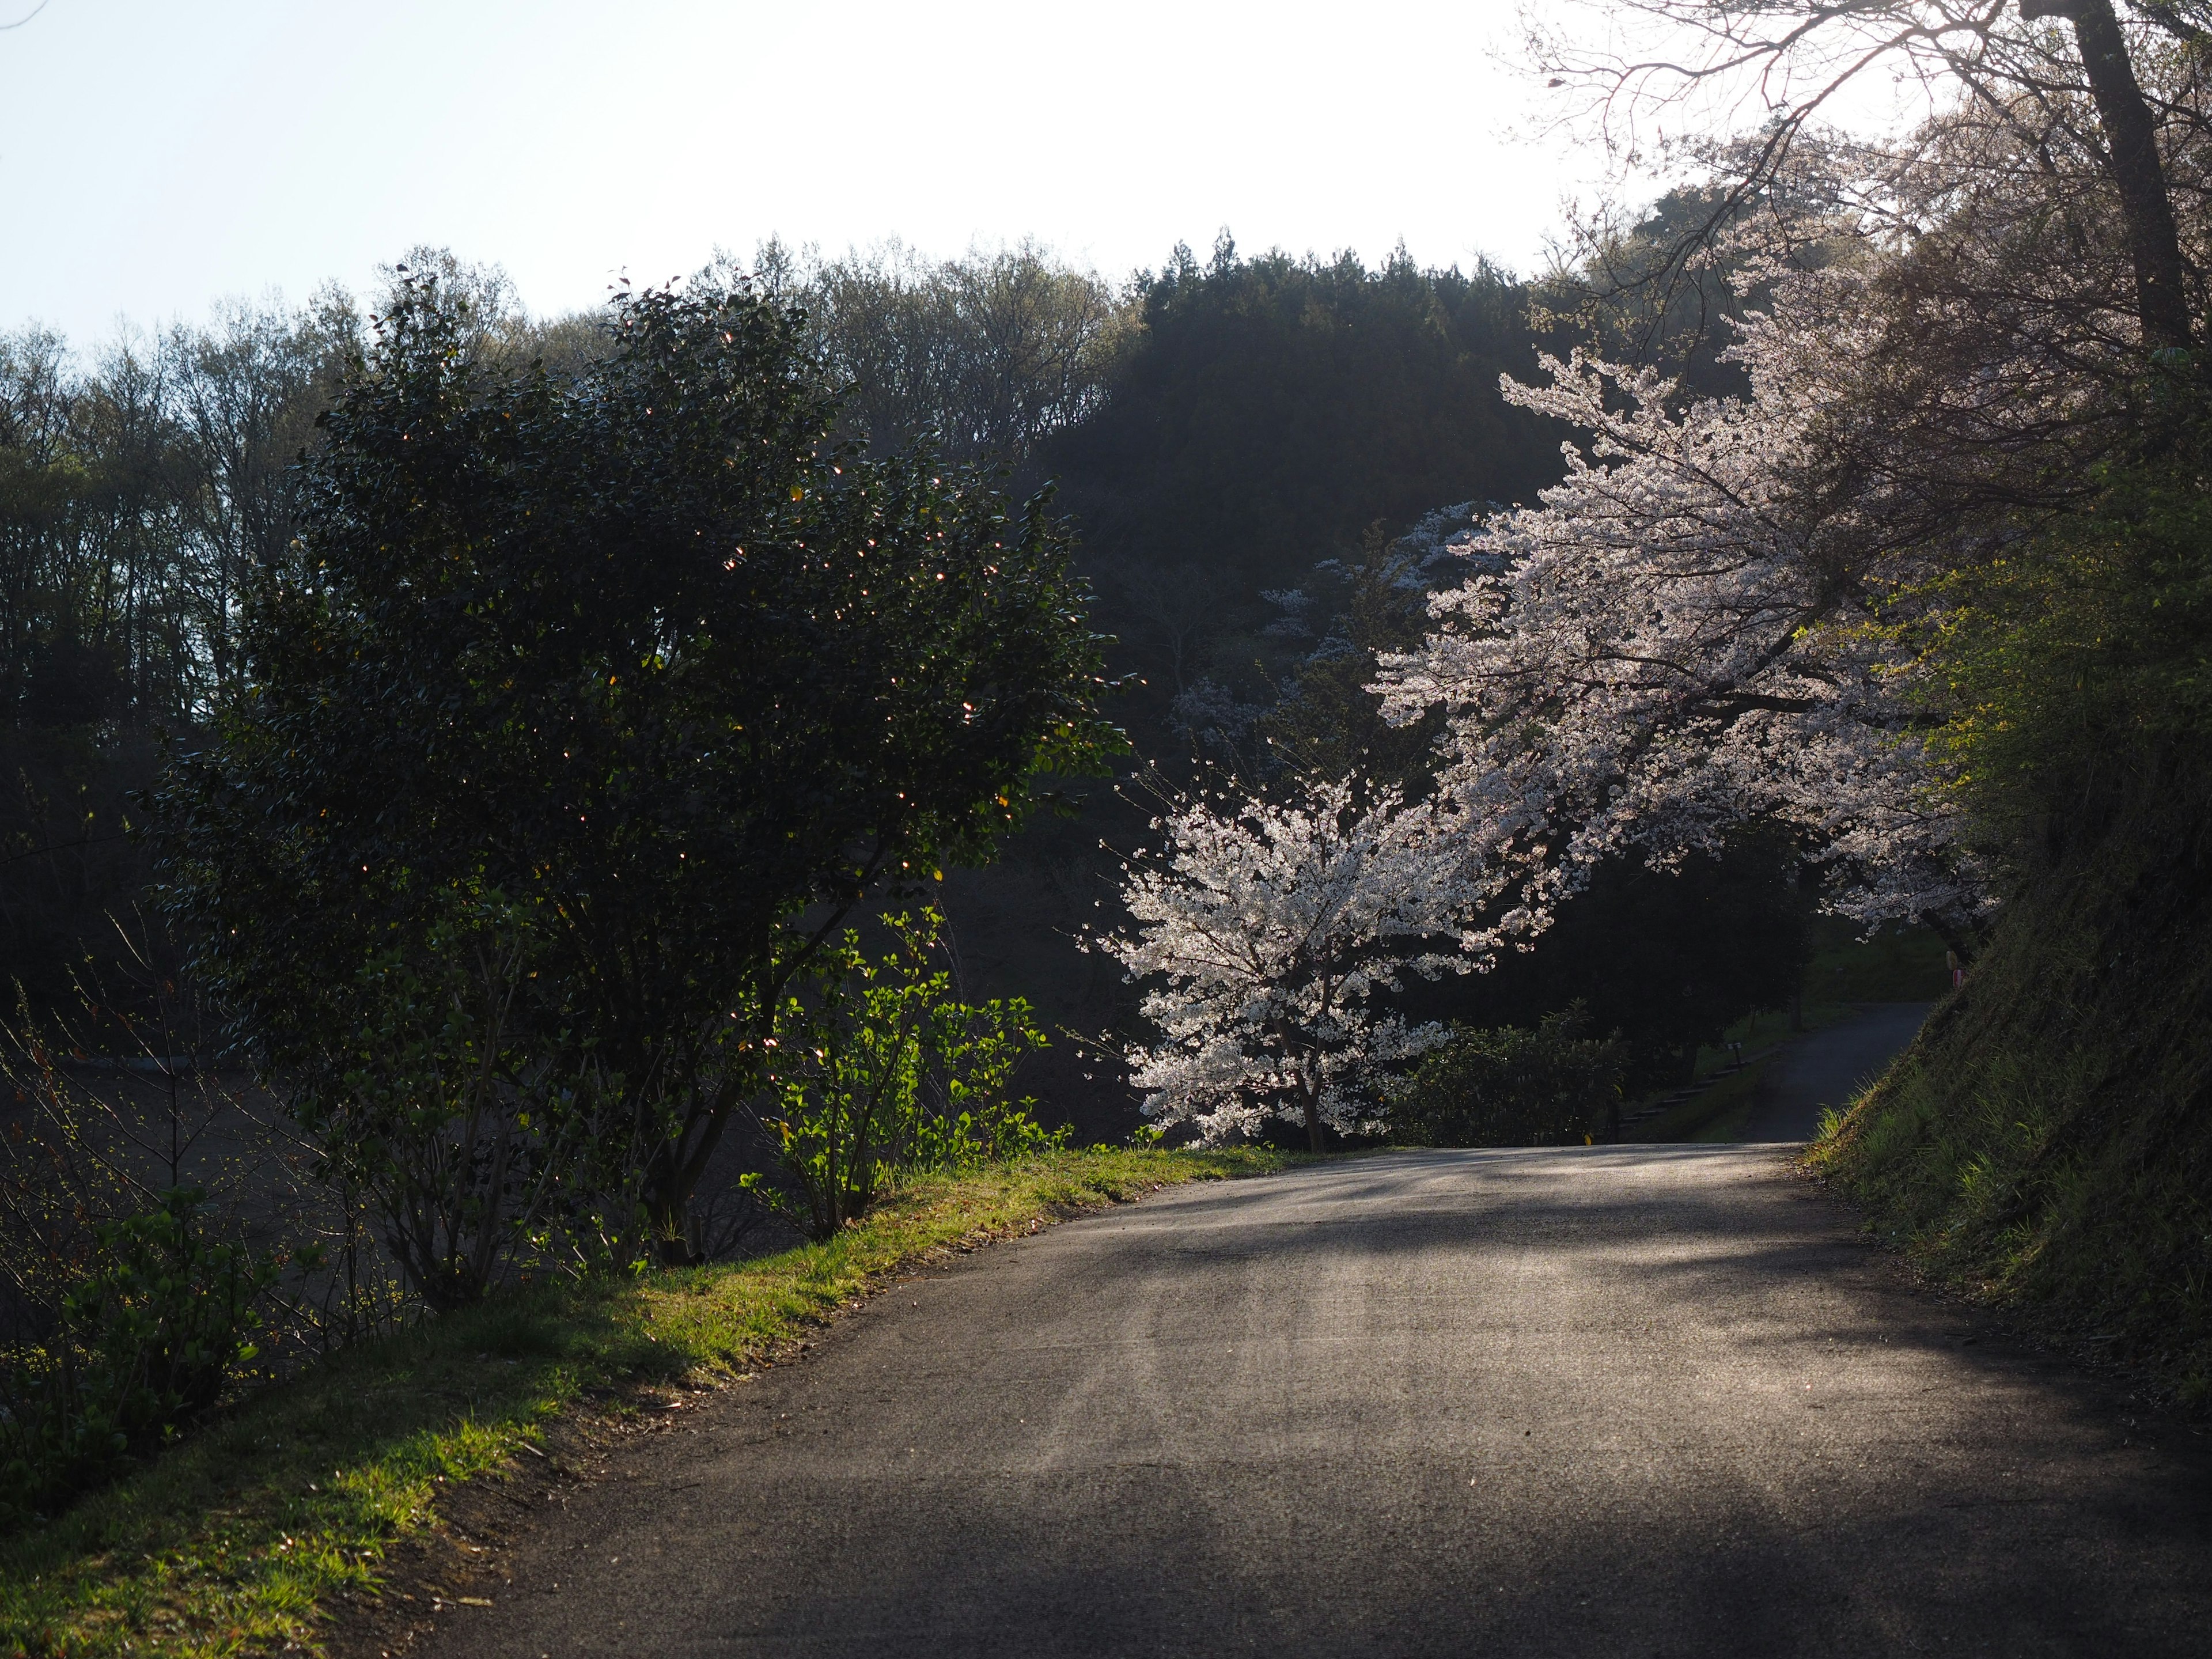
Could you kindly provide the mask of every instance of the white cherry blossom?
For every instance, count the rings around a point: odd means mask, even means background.
[[[1744,350],[1753,392],[1669,410],[1672,382],[1582,356],[1545,360],[1549,386],[1505,386],[1510,399],[1581,428],[1588,447],[1565,447],[1568,476],[1533,506],[1492,517],[1469,547],[1493,567],[1431,600],[1438,630],[1419,650],[1382,658],[1376,686],[1389,718],[1404,722],[1443,706],[1440,787],[1467,838],[1458,855],[1493,874],[1514,872],[1515,896],[1498,922],[1503,935],[1533,933],[1600,857],[1633,843],[1663,859],[1717,843],[1732,825],[1763,819],[1789,824],[1831,875],[1830,903],[1860,920],[1971,913],[1982,901],[1955,816],[1938,788],[1878,623],[1904,573],[1879,551],[1879,501],[1822,488],[1820,410],[1756,349]]]
[[[1146,1115],[1163,1125],[1192,1124],[1208,1145],[1249,1135],[1271,1115],[1304,1126],[1317,1147],[1322,1125],[1348,1133],[1379,1127],[1371,1086],[1380,1071],[1422,1053],[1443,1038],[1441,1026],[1413,1024],[1370,1006],[1375,992],[1398,988],[1407,970],[1427,977],[1468,969],[1459,919],[1479,909],[1483,895],[1452,853],[1461,836],[1450,811],[1407,805],[1392,791],[1364,799],[1355,779],[1316,787],[1298,804],[1190,800],[1161,823],[1166,849],[1131,862],[1123,895],[1136,930],[1098,941],[1138,979],[1152,981],[1141,1009],[1161,1033],[1158,1044],[1127,1054]]]

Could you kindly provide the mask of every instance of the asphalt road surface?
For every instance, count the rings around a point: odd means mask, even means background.
[[[1875,1080],[1917,1033],[1933,1005],[1925,1003],[1870,1004],[1850,1020],[1800,1038],[1770,1061],[1759,1079],[1755,1103],[1741,1139],[1749,1142],[1798,1142],[1814,1139],[1824,1109],[1841,1109],[1864,1087]]]
[[[2212,1640],[2212,1442],[1999,1332],[1982,1316],[1911,1289],[1838,1202],[1791,1176],[1774,1149],[1730,1146],[1385,1154],[1263,1179],[1186,1188],[921,1273],[836,1326],[806,1358],[725,1392],[629,1451],[514,1543],[486,1601],[443,1615],[427,1650],[446,1656],[1186,1655],[2206,1655]]]

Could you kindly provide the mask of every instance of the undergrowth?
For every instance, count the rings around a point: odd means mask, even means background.
[[[635,1383],[727,1376],[764,1361],[884,1276],[933,1249],[1026,1229],[1036,1218],[1132,1199],[1164,1184],[1276,1170],[1291,1160],[1266,1152],[1201,1152],[1096,1149],[908,1182],[865,1219],[829,1240],[754,1261],[667,1271],[634,1279],[538,1283],[338,1354],[301,1379],[264,1393],[55,1519],[0,1543],[0,1654],[40,1659],[114,1655],[223,1656],[315,1644],[321,1611],[340,1591],[373,1588],[386,1547],[433,1522],[438,1487],[495,1469],[586,1395]]]
[[[1738,1138],[1757,1103],[1757,1090],[1765,1073],[1765,1062],[1758,1062],[1722,1079],[1658,1117],[1633,1128],[1622,1137],[1629,1142],[1666,1143],[1734,1140]]]

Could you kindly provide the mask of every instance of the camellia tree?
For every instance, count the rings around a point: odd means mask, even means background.
[[[1393,790],[1364,799],[1356,779],[1316,787],[1297,805],[1189,801],[1164,821],[1166,851],[1132,861],[1122,896],[1137,927],[1099,941],[1136,979],[1152,981],[1141,1009],[1162,1034],[1156,1047],[1132,1048],[1127,1056],[1148,1116],[1164,1125],[1192,1124],[1208,1145],[1250,1134],[1271,1117],[1302,1126],[1316,1152],[1327,1128],[1346,1134],[1379,1125],[1374,1087],[1382,1069],[1424,1053],[1444,1037],[1441,1025],[1413,1025],[1371,1006],[1376,992],[1396,989],[1407,970],[1428,977],[1468,969],[1458,921],[1480,902],[1471,881],[1455,878],[1443,855],[1452,827],[1427,807],[1407,807]]]
[[[839,392],[807,346],[803,316],[738,281],[617,298],[605,352],[573,376],[507,370],[473,354],[465,310],[420,277],[404,283],[306,466],[306,509],[291,555],[253,593],[242,636],[249,668],[203,750],[178,757],[158,799],[169,902],[198,943],[198,964],[263,1062],[314,1095],[340,1092],[327,1035],[359,1027],[358,1009],[334,1006],[368,960],[426,948],[464,896],[496,894],[503,926],[531,933],[505,1029],[516,1053],[566,1054],[577,1083],[514,1104],[541,1120],[571,1098],[617,1105],[592,1136],[666,1254],[683,1255],[685,1205],[734,1109],[761,1083],[763,1052],[787,988],[868,894],[925,881],[947,862],[979,859],[1031,808],[1039,775],[1088,769],[1117,738],[1094,714],[1101,663],[1060,533],[1041,501],[1014,510],[988,481],[916,452],[876,459],[832,441]]]

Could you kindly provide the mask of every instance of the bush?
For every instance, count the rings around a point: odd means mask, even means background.
[[[1508,1027],[1484,1030],[1455,1026],[1451,1036],[1393,1089],[1388,1103],[1389,1138],[1398,1145],[1435,1146],[1547,1146],[1579,1144],[1615,1139],[1626,1051],[1618,1040],[1595,1040],[1584,1036],[1588,1017],[1580,1005],[1547,1018],[1534,1030]]]
[[[356,1182],[373,1206],[386,1247],[415,1294],[441,1312],[480,1300],[516,1255],[559,1237],[590,1257],[607,1231],[635,1231],[633,1170],[641,1159],[607,1102],[615,1093],[581,1057],[530,1042],[544,948],[538,919],[496,892],[462,888],[420,902],[429,921],[372,953],[348,982],[325,988],[330,1025],[300,1052],[291,1109],[320,1149],[327,1174]]]
[[[860,1217],[897,1170],[968,1167],[1059,1145],[1062,1137],[1044,1130],[1011,1091],[1014,1073],[1024,1056],[1048,1045],[1020,999],[969,1006],[952,994],[950,973],[933,965],[942,917],[927,909],[919,917],[884,917],[896,947],[880,961],[866,958],[854,933],[827,959],[810,999],[791,998],[779,1023],[771,1106],[760,1114],[762,1127],[778,1155],[784,1182],[778,1188],[749,1176],[756,1189],[823,1240]]]
[[[257,1303],[276,1278],[274,1263],[235,1244],[210,1243],[201,1222],[204,1190],[180,1187],[161,1194],[155,1210],[98,1226],[93,1255],[61,1304],[58,1324],[45,1341],[15,1346],[6,1356],[0,1401],[0,1525],[6,1525],[113,1474],[127,1458],[159,1448],[191,1419],[213,1405],[256,1351],[248,1338],[260,1322]]]
[[[812,350],[800,311],[739,281],[618,296],[604,351],[568,375],[488,355],[467,298],[421,271],[401,280],[301,471],[297,533],[240,600],[238,689],[208,710],[205,740],[173,756],[150,802],[163,905],[192,944],[191,967],[264,1079],[289,1079],[319,1065],[332,1037],[361,1029],[356,1002],[397,1017],[407,1065],[362,1115],[401,1131],[410,1190],[433,1206],[408,1224],[410,1268],[427,1296],[465,1302],[489,1281],[547,1165],[539,1119],[576,1103],[538,1084],[592,1074],[583,1104],[623,1118],[576,1143],[610,1147],[620,1182],[612,1243],[686,1255],[690,1200],[732,1119],[761,1086],[775,1021],[817,945],[877,884],[989,856],[1037,804],[1032,781],[1097,767],[1119,740],[1092,708],[1106,683],[1063,530],[1044,501],[1017,507],[989,477],[943,465],[927,449],[880,458],[836,440],[840,391]],[[332,1146],[343,1174],[366,1180],[357,1142]],[[393,970],[364,992],[357,976],[374,959]]]

